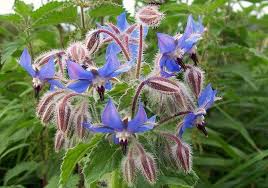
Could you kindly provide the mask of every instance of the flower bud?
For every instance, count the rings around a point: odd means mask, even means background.
[[[154,184],[156,181],[157,177],[156,173],[157,174],[156,168],[155,161],[153,157],[150,153],[145,152],[144,148],[139,144],[137,144],[137,146],[139,153],[139,157],[137,158],[138,166],[139,169],[150,184]]]
[[[136,171],[136,166],[135,159],[133,157],[133,151],[131,148],[128,153],[127,157],[125,157],[122,161],[122,166],[121,164],[122,169],[122,173],[125,180],[128,184],[129,186],[133,185],[134,181],[135,181]]]
[[[94,53],[98,50],[100,43],[100,36],[98,32],[96,31],[98,30],[92,30],[94,31],[89,31],[86,37],[85,44],[89,52],[89,56],[90,55]]]
[[[58,90],[54,92],[49,92],[45,95],[42,98],[39,102],[36,110],[37,116],[41,119],[42,123],[46,124],[53,118],[54,114],[55,102],[55,98],[57,98],[61,96],[64,92],[63,90]]]
[[[76,42],[72,44],[67,48],[67,55],[73,60],[78,63],[83,63],[86,59],[88,55],[88,52],[86,46],[81,42]]]
[[[74,113],[72,122],[74,125],[76,135],[81,139],[85,137],[85,135],[87,132],[84,126],[83,127],[83,123],[89,121],[90,117],[89,116],[88,110],[88,106],[87,102],[83,102],[82,104],[77,107]]]
[[[148,26],[155,27],[159,25],[161,21],[164,17],[164,14],[160,12],[159,13],[158,6],[152,5],[147,5],[149,6],[142,7],[136,14],[136,19],[143,24]]]
[[[62,50],[51,50],[53,51],[49,51],[42,54],[37,57],[34,62],[35,65],[41,66],[47,63],[48,63],[48,62],[51,58],[55,59],[57,57],[61,57],[65,55],[65,52]]]
[[[59,103],[56,108],[56,116],[57,116],[56,120],[58,129],[65,133],[67,132],[69,128],[68,125],[70,124],[71,108],[69,102],[70,98],[75,96],[78,94],[74,93],[69,93],[71,94],[66,95]]]
[[[55,137],[54,148],[56,152],[60,152],[58,151],[64,146],[65,140],[64,133],[62,131],[58,130],[56,133]]]
[[[192,167],[191,154],[191,150],[189,145],[180,140],[177,136],[167,133],[163,133],[163,135],[167,138],[171,140],[176,144],[172,146],[172,150],[171,157],[173,157],[175,161],[175,165],[179,168],[181,168],[183,169],[185,173],[189,173],[191,171]]]
[[[166,94],[174,94],[180,92],[181,89],[180,88],[177,84],[170,80],[162,77],[152,77],[147,80],[146,85],[151,88],[156,90],[161,93]]]
[[[198,98],[201,92],[203,85],[204,78],[204,74],[202,70],[199,68],[194,66],[188,65],[187,64],[187,69],[185,73],[185,82],[188,84],[196,98]]]

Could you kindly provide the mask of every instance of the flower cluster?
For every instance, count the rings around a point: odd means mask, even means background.
[[[180,169],[187,173],[192,170],[191,151],[190,146],[181,139],[185,129],[196,127],[207,135],[204,118],[208,110],[217,98],[217,91],[213,90],[209,83],[203,90],[204,80],[204,71],[196,65],[198,61],[196,44],[201,39],[205,29],[199,16],[199,21],[194,21],[192,15],[189,16],[184,33],[173,37],[162,33],[157,33],[159,51],[153,63],[156,69],[147,77],[142,77],[140,72],[145,44],[145,40],[149,27],[155,27],[159,25],[164,16],[158,9],[157,5],[148,5],[138,10],[135,16],[138,23],[128,24],[125,12],[117,17],[117,24],[109,23],[102,25],[98,25],[96,29],[89,31],[84,40],[72,43],[65,50],[54,50],[41,54],[31,65],[31,58],[26,48],[22,53],[19,63],[30,75],[33,79],[33,86],[37,96],[46,83],[50,84],[50,89],[41,98],[37,107],[37,115],[45,126],[50,123],[56,124],[55,151],[65,148],[73,147],[76,143],[90,139],[90,135],[100,133],[110,135],[114,144],[120,145],[125,156],[122,161],[122,170],[123,176],[128,184],[134,184],[136,175],[139,171],[149,183],[154,184],[157,179],[158,172],[156,164],[162,157],[156,157],[146,145],[139,138],[138,134],[154,132],[151,136],[159,135],[166,143],[163,152],[168,151],[168,156],[174,163],[173,168]],[[116,107],[117,99],[107,95],[106,90],[111,90],[114,84],[127,77],[129,87],[136,88],[136,92],[129,107],[119,111]],[[94,60],[98,50],[106,46],[105,64],[101,67],[97,66]],[[172,133],[160,131],[158,127],[164,125],[170,121],[177,122],[176,133]],[[184,55],[188,55],[195,63],[184,63]],[[95,106],[107,103],[101,114]],[[176,79],[176,74],[184,74],[184,80]],[[120,76],[135,71],[135,79],[131,73],[124,77]],[[147,116],[150,108],[150,114],[158,114]],[[140,97],[143,92],[145,97]],[[145,104],[144,98],[148,99]],[[127,116],[122,118],[122,114]]]

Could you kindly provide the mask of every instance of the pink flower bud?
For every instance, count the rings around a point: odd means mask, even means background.
[[[172,151],[171,156],[175,161],[175,165],[179,168],[182,168],[186,174],[190,172],[192,168],[191,151],[190,146],[182,141],[176,136],[172,134],[166,133],[162,133],[165,137],[169,139],[175,143],[172,147]]]
[[[82,102],[75,110],[73,116],[72,122],[74,126],[76,135],[80,138],[84,138],[87,132],[84,126],[83,127],[83,123],[89,121],[90,118],[88,110],[88,106],[87,102]]]
[[[59,152],[60,148],[61,150],[64,145],[65,141],[64,133],[62,131],[58,130],[56,133],[55,137],[54,148],[56,152]]]
[[[194,94],[196,98],[198,98],[203,86],[204,75],[203,71],[199,68],[194,66],[188,65],[187,64],[187,68],[185,74],[185,81],[189,86]]]
[[[38,65],[37,67],[41,66],[47,63],[48,63],[49,59],[53,58],[54,59],[58,57],[61,57],[65,55],[65,52],[62,50],[51,50],[53,51],[49,51],[44,53],[40,55],[35,59],[34,64]]]
[[[142,7],[136,14],[136,19],[143,24],[148,26],[155,27],[159,25],[161,21],[164,17],[164,14],[160,12],[159,13],[158,6],[152,5],[147,5],[149,6]]]
[[[95,53],[98,49],[100,45],[100,36],[98,32],[96,31],[98,30],[92,30],[94,31],[89,31],[86,37],[85,44],[88,50],[90,55]]]
[[[83,63],[86,59],[88,56],[88,52],[86,46],[81,42],[76,42],[72,44],[68,47],[67,52],[68,56],[73,60],[78,63]]]
[[[137,144],[138,152],[139,150],[139,155],[137,159],[138,165],[138,169],[141,170],[142,173],[147,180],[150,184],[154,184],[156,182],[157,176],[157,172],[154,158],[153,157],[150,153],[145,152],[144,148],[139,144]]]
[[[71,98],[77,95],[76,93],[71,93],[67,95],[59,102],[59,103],[56,107],[56,120],[58,129],[65,133],[69,130],[69,126],[68,125],[70,124],[71,108],[69,102]]]
[[[65,92],[62,90],[58,90],[54,92],[49,92],[43,96],[41,100],[39,102],[36,110],[37,116],[41,119],[42,123],[46,124],[53,118],[54,114],[55,102],[55,98],[56,98],[62,95]]]
[[[122,173],[125,180],[128,184],[129,186],[133,185],[134,181],[135,181],[136,171],[136,163],[134,158],[133,157],[133,151],[131,148],[128,153],[127,157],[125,157],[122,161],[122,166],[121,164],[122,169]]]
[[[166,94],[173,94],[177,93],[181,91],[180,87],[174,82],[168,79],[161,77],[152,77],[147,80],[146,85],[151,88],[156,90],[161,93]]]

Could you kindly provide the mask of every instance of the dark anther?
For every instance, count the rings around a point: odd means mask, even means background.
[[[123,154],[126,155],[127,151],[128,142],[126,139],[125,141],[121,140],[120,143],[122,150]]]
[[[183,59],[181,58],[177,58],[177,59],[176,63],[181,66],[184,71],[185,71],[187,67],[186,66],[183,62]]]
[[[202,133],[203,131],[203,133],[207,138],[208,134],[206,128],[205,130],[205,125],[198,124],[197,127]]]
[[[105,90],[104,86],[100,86],[100,88],[98,85],[97,90],[98,94],[99,94],[101,102],[102,101],[104,101],[104,96]]]
[[[199,64],[198,58],[196,53],[192,53],[190,56],[190,57],[193,61],[195,66],[197,66],[198,62]]]
[[[83,63],[82,68],[86,70],[88,67],[88,66],[84,64]]]
[[[41,86],[36,86],[38,87],[34,87],[35,97],[35,98],[39,98],[39,94],[41,90]]]

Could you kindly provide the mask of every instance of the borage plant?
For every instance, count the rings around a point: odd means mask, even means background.
[[[31,65],[31,58],[26,48],[22,54],[20,64],[33,78],[33,85],[37,95],[47,81],[52,87],[41,98],[37,107],[37,115],[44,125],[56,124],[55,148],[56,152],[62,149],[68,150],[62,166],[61,184],[65,184],[70,172],[66,172],[66,166],[71,166],[71,171],[77,161],[83,169],[84,178],[88,184],[98,181],[105,174],[120,168],[119,161],[121,161],[122,175],[127,185],[137,185],[140,174],[151,184],[170,184],[166,177],[176,177],[183,178],[183,172],[187,176],[193,175],[191,155],[191,148],[182,138],[184,131],[188,128],[196,127],[207,136],[204,118],[206,112],[213,104],[216,99],[216,92],[209,83],[203,90],[204,80],[204,71],[198,67],[197,44],[205,31],[201,18],[196,22],[190,14],[184,33],[173,36],[157,32],[159,52],[156,56],[154,64],[154,69],[148,78],[141,75],[141,70],[145,45],[145,37],[149,27],[157,27],[164,16],[155,5],[148,5],[137,11],[136,16],[137,23],[129,24],[126,19],[126,12],[117,17],[117,24],[108,23],[93,30],[89,31],[84,41],[72,43],[66,50],[53,50],[41,55]],[[132,102],[123,105],[118,113],[116,105],[123,102],[114,95],[121,82],[127,83],[128,87],[123,95],[133,96]],[[98,56],[99,49],[107,44],[105,62],[102,67],[97,67],[94,61],[94,57]],[[191,58],[193,63],[185,61],[185,55]],[[127,89],[136,88],[134,96]],[[75,162],[69,161],[73,154],[76,158]],[[179,75],[184,75],[184,79],[179,79]],[[102,163],[98,158],[105,160]],[[104,134],[104,137],[97,134]],[[102,110],[105,103],[106,107]]]

